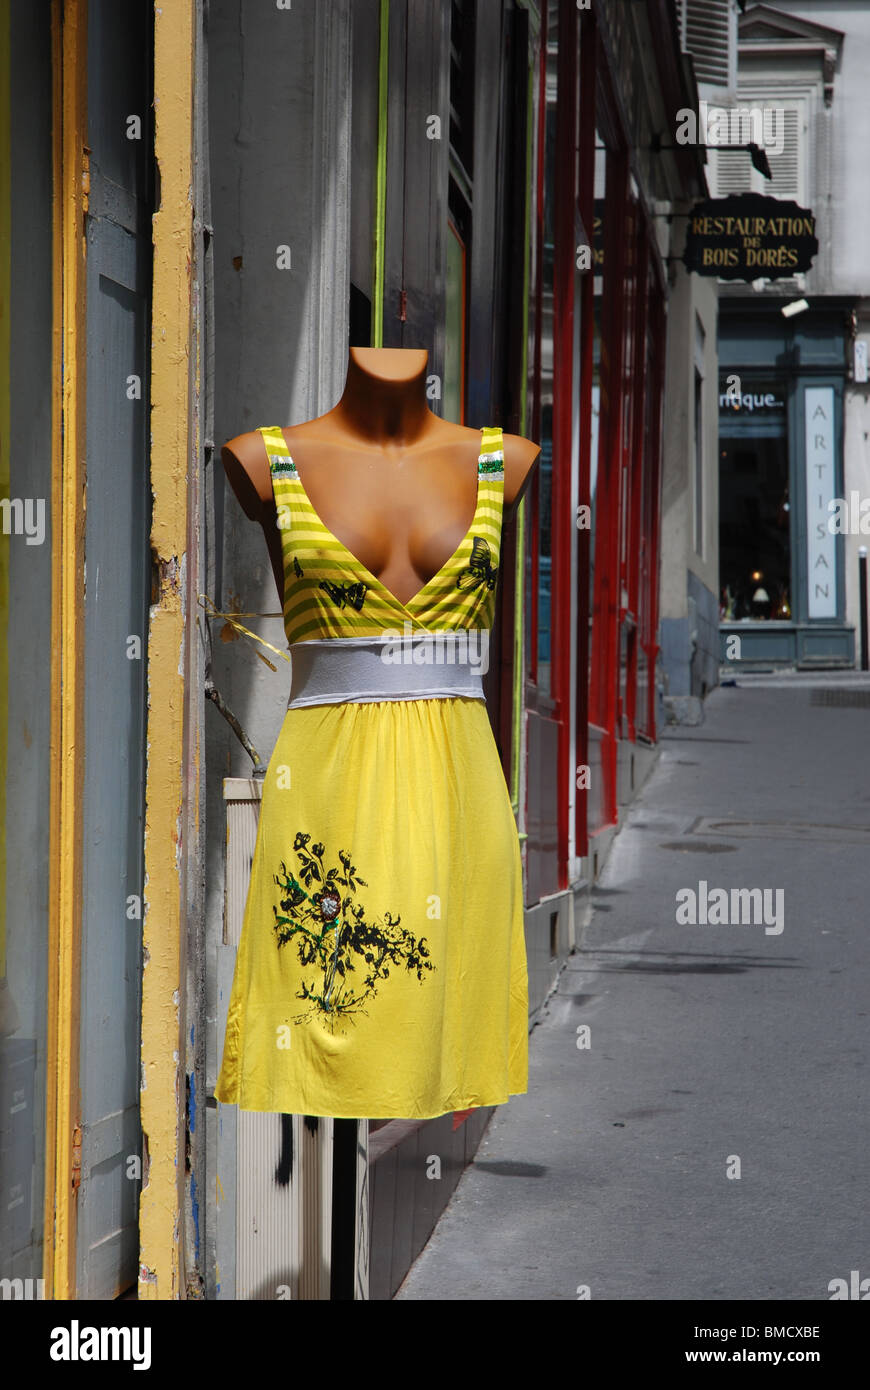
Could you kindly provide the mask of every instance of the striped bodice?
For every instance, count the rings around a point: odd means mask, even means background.
[[[309,501],[280,427],[261,427],[269,460],[283,553],[284,579],[284,625],[289,644],[333,637],[376,638],[388,632],[400,635],[410,629],[434,632],[449,630],[489,630],[493,623],[503,510],[503,439],[500,427],[482,429],[476,510],[467,533],[447,563],[405,604],[399,600],[329,531]]]

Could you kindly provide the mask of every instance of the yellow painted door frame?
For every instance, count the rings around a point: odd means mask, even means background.
[[[140,1203],[139,1299],[184,1299],[185,1082],[184,1078],[185,918],[184,866],[188,824],[188,792],[193,796],[200,751],[190,717],[201,692],[191,693],[188,677],[196,589],[195,556],[189,543],[197,520],[190,515],[197,484],[191,472],[200,453],[193,399],[200,386],[192,310],[194,283],[194,89],[197,33],[195,0],[156,1],[154,9],[154,114],[159,203],[152,217],[153,267],[150,383],[152,520],[151,541],[153,573],[148,643],[147,751],[143,936],[141,1114],[146,1160]]]
[[[44,1243],[44,1274],[47,1296],[57,1299],[75,1298],[77,1139],[80,1107],[79,1066],[79,1024],[81,989],[82,831],[80,812],[84,777],[83,717],[84,701],[84,554],[86,461],[85,220],[88,181],[87,118],[87,0],[52,0],[51,21],[52,72],[53,253],[51,650],[52,654],[50,783],[48,965]]]
[[[152,339],[150,371],[153,588],[148,641],[148,701],[141,1057],[141,1113],[146,1159],[140,1203],[140,1299],[182,1298],[185,1096],[182,1038],[185,960],[181,839],[186,810],[189,694],[185,677],[189,636],[187,564],[192,411],[191,318],[193,283],[193,101],[196,0],[173,0],[172,6],[154,4],[155,159],[160,173],[160,201],[153,217]],[[53,158],[52,572],[52,649],[48,1015],[46,1053],[46,1170],[44,1217],[46,1295],[59,1300],[76,1297],[76,1169],[80,1098],[79,1034],[81,989],[82,832],[80,813],[84,779],[84,553],[86,484],[86,219],[88,191],[87,103],[87,0],[52,0]]]

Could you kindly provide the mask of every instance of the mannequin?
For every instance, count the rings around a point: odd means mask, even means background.
[[[234,438],[221,450],[226,473],[246,515],[263,526],[281,604],[292,666],[288,705],[266,771],[215,1099],[244,1109],[347,1119],[367,1116],[418,1119],[505,1101],[528,1083],[528,980],[524,933],[522,863],[518,832],[483,691],[483,658],[495,617],[503,527],[529,483],[540,447],[485,421],[474,430],[442,420],[427,407],[425,350],[351,348],[342,399],[321,417],[289,428],[269,424]],[[396,634],[411,634],[400,663],[393,660]]]
[[[445,421],[429,409],[426,398],[427,350],[351,347],[344,391],[337,404],[322,416],[284,429],[284,435],[310,501],[326,526],[399,601],[405,604],[437,573],[463,539],[475,506],[480,431]],[[230,439],[221,450],[226,475],[246,516],[262,525],[279,596],[283,602],[284,586],[281,542],[268,460],[261,436],[255,430]],[[533,474],[541,448],[524,437],[504,433],[504,516],[511,520]]]

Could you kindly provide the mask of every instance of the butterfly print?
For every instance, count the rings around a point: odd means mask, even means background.
[[[337,584],[329,580],[320,581],[319,587],[325,589],[329,595],[339,608],[343,608],[348,604],[358,611],[362,610],[364,600],[368,587],[365,583],[345,581]]]
[[[297,556],[294,555],[293,560],[293,565],[294,571],[297,577],[303,577],[304,572],[302,569]]]
[[[485,584],[487,589],[492,590],[495,586],[499,567],[493,564],[489,546],[485,539],[478,537],[473,538],[471,559],[468,567],[462,570],[456,579],[457,587],[464,592],[472,591],[480,585]]]

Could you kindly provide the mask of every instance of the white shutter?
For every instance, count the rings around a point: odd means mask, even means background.
[[[739,97],[738,107],[759,107],[763,110],[778,110],[782,112],[782,153],[765,148],[773,179],[769,180],[753,167],[748,153],[722,151],[713,146],[707,148],[709,177],[708,182],[713,196],[722,197],[749,191],[805,203],[807,182],[806,158],[807,148],[807,125],[805,103],[799,99],[784,100],[771,97],[747,96]]]
[[[806,206],[808,182],[807,159],[807,111],[805,98],[788,98],[745,92],[739,95],[737,106],[741,108],[761,108],[762,112],[775,109],[782,111],[782,153],[765,148],[772,176],[770,181],[753,168],[749,154],[742,152],[724,152],[711,145],[707,147],[708,186],[713,197],[752,192],[794,201]],[[803,292],[806,288],[806,275],[801,273],[790,277],[781,277],[776,281],[778,292]],[[769,125],[772,134],[777,128]]]
[[[678,0],[678,16],[682,47],[693,56],[695,74],[699,83],[707,83],[716,87],[728,87],[733,85],[736,61],[736,30],[734,0]]]
[[[713,196],[721,197],[753,191],[755,187],[753,180],[754,172],[749,153],[723,152],[708,147],[707,153],[709,174],[708,182]]]
[[[768,152],[768,159],[773,177],[769,190],[774,196],[791,199],[803,203],[805,196],[805,181],[802,157],[806,147],[806,126],[803,110],[796,105],[783,105],[784,125],[783,152],[779,154]]]

